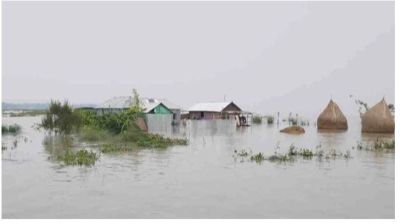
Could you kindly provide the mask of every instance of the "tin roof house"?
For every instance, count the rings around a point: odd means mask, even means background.
[[[233,102],[214,102],[210,103],[199,103],[194,105],[188,109],[189,113],[189,118],[192,119],[196,120],[207,119],[234,119],[236,115],[240,115],[242,111],[240,107],[239,107]]]
[[[133,97],[129,96],[121,96],[119,97],[114,97],[97,106],[96,109],[99,113],[117,113],[129,108],[134,102],[134,101]],[[172,114],[172,111],[165,105],[161,102],[157,100],[150,98],[141,98],[141,102],[144,109],[143,113],[150,114]]]

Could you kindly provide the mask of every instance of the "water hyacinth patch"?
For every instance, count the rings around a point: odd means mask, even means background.
[[[63,161],[65,165],[70,165],[89,166],[93,166],[98,159],[99,159],[99,155],[94,152],[83,149],[79,150],[80,151],[74,152],[69,149],[64,154],[64,155],[58,157],[58,160]]]

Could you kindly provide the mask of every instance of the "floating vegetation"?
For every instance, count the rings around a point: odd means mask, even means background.
[[[268,158],[269,161],[274,162],[289,162],[294,160],[293,156],[291,156],[288,154],[276,154],[274,155],[273,155],[269,157]]]
[[[2,125],[2,134],[11,134],[15,135],[20,133],[21,131],[21,126],[17,124],[12,124],[14,125]]]
[[[262,117],[261,116],[255,115],[254,117],[253,115],[252,122],[252,123],[257,124],[261,124],[262,122]]]
[[[244,150],[239,151],[235,150],[234,155],[235,158],[240,157],[242,162],[244,161],[244,158],[249,157],[249,161],[255,161],[259,163],[265,160],[272,162],[292,162],[299,158],[307,160],[311,160],[315,157],[321,161],[323,159],[327,160],[332,159],[341,158],[348,159],[352,158],[350,151],[346,151],[346,153],[341,153],[335,149],[327,150],[321,150],[321,145],[317,145],[316,149],[314,150],[307,148],[296,148],[293,144],[289,146],[288,152],[281,154],[276,151],[280,149],[279,144],[276,145],[274,155],[267,157],[264,156],[263,153],[252,154],[252,152]]]
[[[14,112],[10,112],[9,115],[11,117],[22,117],[33,116],[37,116],[46,114],[46,111],[44,110],[22,110],[24,111]]]
[[[99,155],[94,152],[85,150],[86,149],[82,149],[74,153],[72,150],[67,150],[64,155],[58,157],[58,160],[63,161],[65,165],[93,166],[98,159],[99,159]]]
[[[251,150],[250,152],[248,152],[244,149],[243,149],[239,152],[236,150],[234,150],[234,153],[239,156],[242,157],[246,157],[250,155],[251,154]]]
[[[250,156],[250,160],[253,161],[257,162],[255,163],[260,163],[265,160],[265,158],[263,154],[264,153],[259,152],[261,153],[258,153],[254,155]]]
[[[108,153],[125,152],[133,150],[131,149],[133,148],[125,144],[105,144],[100,147],[100,151],[103,153]]]
[[[157,134],[145,134],[140,137],[136,143],[139,147],[152,148],[165,148],[169,146],[176,145],[187,145],[189,140],[185,139],[177,139],[167,138]]]
[[[261,163],[265,158],[263,154],[264,153],[259,152],[259,153],[253,155],[252,151],[250,150],[248,151],[244,149],[243,149],[240,151],[234,150],[234,158],[240,157],[242,159],[239,161],[243,162],[245,157],[246,159],[248,156],[250,161],[255,161],[257,163]]]
[[[358,150],[373,151],[378,151],[393,152],[395,149],[395,140],[393,140],[385,141],[378,138],[372,143],[364,143],[360,141],[358,141],[356,147]]]

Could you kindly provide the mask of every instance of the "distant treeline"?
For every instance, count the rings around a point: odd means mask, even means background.
[[[44,110],[48,108],[49,107],[49,103],[14,103],[2,102],[2,109],[5,110]],[[95,104],[76,104],[72,106],[76,108],[79,107],[95,107]]]

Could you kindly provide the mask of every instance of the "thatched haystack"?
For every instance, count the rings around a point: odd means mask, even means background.
[[[337,130],[347,130],[348,128],[347,120],[345,116],[342,112],[337,104],[332,100],[331,99],[327,106],[319,116],[317,120],[317,125],[318,129]]]
[[[362,116],[362,132],[373,133],[394,133],[395,128],[395,124],[394,119],[389,109],[389,108],[384,99],[383,98],[380,102],[371,108],[365,113]]]
[[[305,132],[304,128],[301,127],[296,125],[292,125],[294,126],[290,126],[279,131],[283,133],[294,134],[304,134]]]

